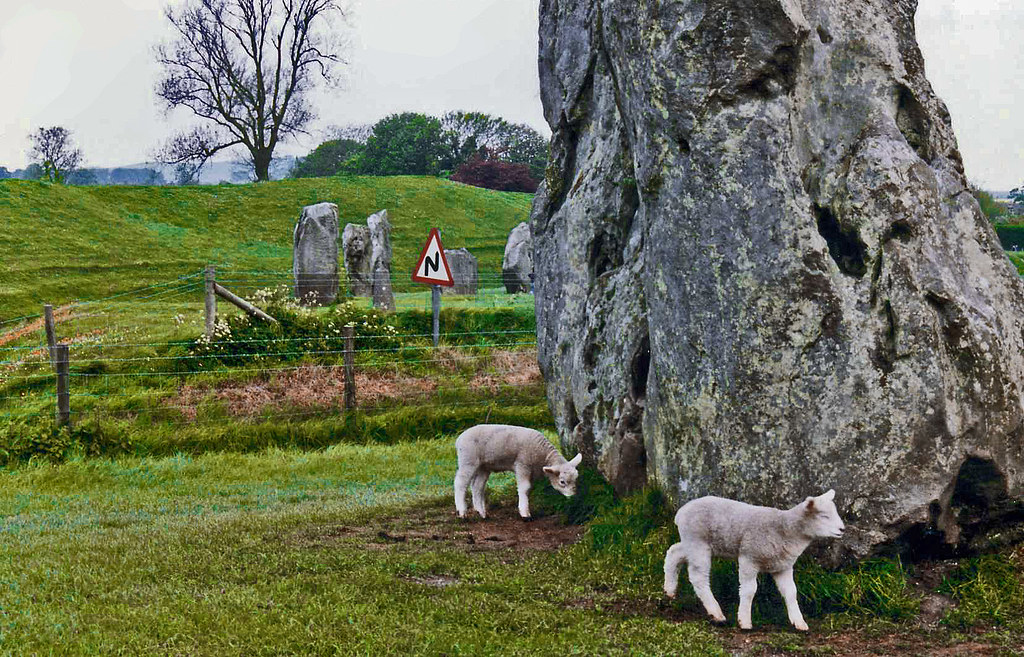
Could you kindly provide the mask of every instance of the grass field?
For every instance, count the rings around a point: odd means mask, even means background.
[[[399,289],[399,312],[381,317],[363,301],[304,311],[269,303],[281,325],[256,324],[221,306],[226,331],[208,349],[196,347],[203,328],[200,266],[217,262],[221,281],[245,294],[288,283],[291,228],[302,204],[336,201],[346,223],[387,206],[394,222],[395,271],[410,270],[429,226],[440,225],[448,248],[467,246],[481,258],[481,271],[497,271],[507,232],[527,215],[530,197],[489,192],[432,179],[352,178],[192,188],[79,188],[13,181],[0,182],[0,238],[5,276],[0,281],[0,490],[0,655],[368,655],[391,654],[454,655],[1009,655],[1024,654],[1024,548],[958,561],[918,564],[874,559],[831,573],[802,558],[796,577],[811,634],[790,631],[780,597],[766,577],[755,600],[753,633],[735,629],[737,566],[717,561],[712,585],[731,622],[720,629],[709,624],[684,577],[677,602],[661,594],[662,560],[674,538],[671,505],[654,489],[619,500],[596,472],[584,470],[578,495],[567,500],[541,484],[532,493],[535,520],[525,524],[516,515],[514,481],[505,473],[491,478],[491,518],[459,521],[452,512],[453,439],[465,427],[489,420],[553,429],[536,357],[533,297],[492,290],[473,298],[445,298],[439,349],[430,342],[429,292]],[[72,430],[53,428],[54,384],[40,322],[32,318],[43,300],[59,305],[75,299],[92,300],[58,308],[58,335],[72,346]],[[356,326],[359,408],[345,411],[341,400],[339,326]]]
[[[516,518],[514,483],[507,473],[491,477],[489,520],[454,518],[450,489],[455,456],[450,435],[444,439],[369,446],[338,445],[319,451],[273,449],[255,454],[211,454],[157,458],[75,459],[61,464],[31,463],[0,473],[0,654],[145,655],[477,655],[534,655],[1017,654],[1023,646],[1021,564],[1024,552],[965,562],[942,578],[940,589],[960,605],[942,617],[918,615],[922,592],[913,588],[916,568],[881,562],[830,575],[803,561],[796,577],[812,632],[802,636],[788,629],[778,593],[764,580],[755,603],[754,633],[735,629],[735,565],[717,563],[712,583],[731,621],[721,629],[707,623],[684,577],[680,601],[666,604],[660,591],[662,554],[674,538],[666,522],[670,512],[653,492],[615,502],[591,473],[575,498],[562,498],[545,485],[533,491],[532,507],[539,518],[528,524]]]
[[[586,596],[590,583],[561,579],[567,553],[548,549],[466,549],[468,536],[481,533],[480,544],[496,543],[483,522],[457,522],[449,509],[450,476],[455,464],[450,440],[370,447],[339,446],[312,453],[273,450],[264,454],[79,461],[56,466],[35,465],[0,474],[0,582],[0,649],[9,654],[174,654],[209,655],[348,654],[721,654],[716,640],[704,624],[634,618],[571,603]],[[506,514],[511,512],[509,476],[494,476]],[[406,526],[416,517],[429,519],[432,534],[414,537]]]
[[[302,206],[320,202],[337,203],[341,224],[360,223],[379,209],[387,209],[392,226],[393,265],[397,285],[402,286],[410,273],[431,226],[440,227],[445,248],[467,248],[478,258],[480,274],[500,275],[502,253],[510,230],[528,217],[532,195],[491,191],[431,177],[351,177],[285,180],[258,184],[181,187],[81,187],[15,180],[0,180],[0,251],[3,255],[3,276],[0,280],[0,320],[38,313],[41,303],[59,305],[78,299],[95,299],[196,272],[211,263],[243,271],[288,272],[291,268],[292,232]],[[413,291],[412,283],[396,291]]]

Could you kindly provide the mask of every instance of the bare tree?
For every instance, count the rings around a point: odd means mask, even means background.
[[[345,16],[340,0],[188,0],[178,8],[168,7],[164,12],[175,33],[173,42],[156,47],[157,59],[164,71],[155,91],[169,110],[184,106],[206,122],[203,127],[173,137],[162,149],[163,162],[195,166],[196,171],[215,153],[235,146],[246,149],[256,180],[268,180],[273,151],[281,141],[303,132],[314,116],[308,95],[320,81],[331,82],[334,67],[341,63],[335,21]]]
[[[70,131],[60,125],[46,128],[41,127],[29,137],[32,143],[29,158],[42,167],[44,177],[54,182],[63,183],[79,166],[83,158],[82,151],[75,146]]]

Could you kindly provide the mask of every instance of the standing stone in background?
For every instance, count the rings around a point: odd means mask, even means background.
[[[533,246],[532,233],[528,222],[522,222],[511,231],[504,252],[502,265],[503,279],[507,292],[511,294],[519,292],[530,292],[533,273]]]
[[[356,297],[372,297],[371,254],[371,246],[370,231],[368,227],[354,224],[347,224],[342,234],[342,248],[348,281],[349,295]]]
[[[468,295],[476,295],[478,287],[478,267],[477,258],[464,248],[450,250],[445,248],[445,257],[448,263],[455,285],[441,288],[443,294]]]
[[[391,273],[392,251],[390,239],[391,227],[386,210],[382,210],[367,219],[371,245],[370,274],[372,282],[373,307],[386,311],[394,311],[396,307],[391,285]]]
[[[917,553],[978,546],[988,530],[1011,536],[1024,502],[1024,286],[971,194],[946,107],[932,90],[915,37],[916,0],[725,0],[658,3],[632,0],[540,0],[540,78],[545,117],[553,132],[547,178],[536,194],[532,213],[539,359],[565,454],[578,450],[624,490],[652,480],[679,503],[708,493],[783,508],[832,488],[848,531],[826,549],[835,560],[866,555],[887,545]]]
[[[305,305],[326,305],[334,302],[337,298],[339,279],[338,244],[338,209],[334,203],[321,203],[304,207],[293,233],[293,263],[294,291],[297,299]]]

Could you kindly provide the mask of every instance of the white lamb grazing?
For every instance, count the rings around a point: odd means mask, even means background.
[[[456,441],[458,468],[454,481],[455,504],[459,517],[465,517],[467,509],[465,499],[466,486],[471,485],[473,506],[482,518],[486,518],[485,495],[486,482],[492,472],[511,471],[515,473],[519,500],[519,512],[523,519],[530,518],[528,495],[533,480],[545,475],[557,491],[568,497],[574,495],[578,473],[576,467],[582,460],[581,453],[569,461],[562,457],[543,434],[536,430],[518,426],[485,424],[472,427],[461,434]]]
[[[790,623],[803,632],[808,629],[797,604],[797,591],[793,577],[793,565],[814,538],[841,536],[845,527],[833,502],[834,491],[830,490],[821,496],[808,498],[793,508],[785,510],[756,506],[717,497],[704,497],[689,502],[679,509],[675,517],[681,540],[667,550],[664,565],[664,591],[672,599],[676,594],[680,567],[684,562],[688,564],[688,576],[696,594],[714,621],[723,623],[726,619],[710,588],[710,575],[713,556],[738,560],[740,599],[738,614],[739,626],[743,629],[751,629],[751,605],[757,586],[758,572],[769,572],[785,602]]]

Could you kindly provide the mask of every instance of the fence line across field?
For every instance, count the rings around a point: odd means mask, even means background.
[[[118,351],[148,349],[165,354],[171,348],[195,349],[196,340],[152,340],[104,341],[103,336],[120,335],[126,338],[146,329],[132,314],[140,308],[154,314],[182,311],[171,318],[180,326],[194,310],[215,320],[216,301],[210,309],[210,291],[256,317],[262,312],[245,299],[227,289],[229,285],[246,290],[265,289],[269,283],[295,290],[291,271],[224,269],[220,279],[206,270],[92,300],[76,301],[57,308],[46,306],[41,313],[0,321],[0,340],[7,337],[9,345],[0,341],[0,353],[11,355],[0,363],[0,387],[9,383],[27,386],[28,394],[0,396],[0,418],[39,418],[48,414],[37,410],[41,400],[60,426],[85,416],[71,407],[71,397],[79,397],[82,401],[119,398],[145,406],[131,409],[103,408],[86,403],[85,415],[124,418],[138,412],[180,410],[185,424],[197,421],[186,416],[196,406],[166,404],[166,389],[143,387],[142,391],[120,393],[101,389],[108,381],[168,377],[180,381],[185,376],[200,376],[197,386],[210,390],[210,377],[227,377],[257,374],[272,377],[290,372],[319,369],[341,373],[341,396],[302,413],[279,413],[257,417],[230,412],[218,421],[268,421],[274,418],[312,416],[334,408],[355,409],[357,405],[355,356],[382,357],[392,354],[395,367],[449,363],[459,367],[493,358],[493,353],[474,353],[470,350],[520,350],[537,346],[529,330],[460,331],[442,334],[448,339],[478,338],[470,343],[445,344],[445,355],[427,356],[438,346],[440,293],[436,286],[395,294],[398,309],[433,307],[434,320],[431,333],[415,332],[357,336],[352,326],[340,326],[338,335],[216,340],[216,347],[244,347],[241,353],[195,353],[117,357]],[[436,398],[447,407],[465,406],[484,407],[498,403],[487,399],[454,400],[455,395],[533,389],[539,383],[484,380],[478,383],[450,384],[425,390],[405,390],[399,397],[374,391],[358,408],[363,411],[394,407],[400,400]],[[522,307],[522,296],[484,288],[491,282],[503,285],[503,274],[479,274],[476,298],[487,297],[494,302],[482,305],[472,303],[473,295],[457,297],[452,301],[461,307]],[[228,358],[239,361],[242,367],[158,367],[156,371],[110,372],[103,369],[145,363],[198,363]],[[262,359],[340,358],[341,362],[276,365],[258,363]],[[339,275],[339,301],[369,303],[369,299],[348,296],[347,277]],[[385,338],[400,341],[398,347],[364,343]],[[385,371],[390,365],[385,361],[371,364],[372,372]],[[392,281],[407,289],[406,276],[392,275]],[[39,390],[39,381],[54,381],[54,388]],[[407,343],[430,338],[434,346]],[[421,352],[423,357],[409,358],[410,352]],[[17,407],[18,400],[34,406]],[[83,363],[76,372],[72,361]]]

